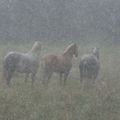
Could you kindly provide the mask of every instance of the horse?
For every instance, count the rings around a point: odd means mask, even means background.
[[[91,79],[93,83],[94,83],[98,75],[100,68],[99,52],[99,48],[94,47],[93,49],[92,47],[92,52],[90,54],[86,54],[82,56],[80,62],[79,66],[80,76],[80,80],[82,84],[83,79],[87,78],[85,79]]]
[[[41,45],[40,41],[35,41],[35,43],[33,45],[31,50],[26,53],[22,53],[14,51],[12,51],[8,53],[7,54],[4,58],[3,65],[3,76],[6,80],[8,86],[10,86],[10,82],[13,76],[13,74],[15,71],[21,73],[25,73],[25,81],[26,83],[29,76],[29,74],[31,74],[32,84],[33,86],[35,76],[38,70],[39,66],[39,57],[41,49]]]
[[[43,60],[42,64],[43,74],[43,83],[45,83],[45,78],[47,80],[46,84],[47,82],[47,85],[51,77],[54,72],[58,74],[59,74],[60,80],[60,84],[62,84],[62,78],[64,78],[64,84],[65,86],[66,82],[67,79],[72,66],[72,61],[73,55],[76,57],[78,57],[78,48],[76,44],[74,43],[71,44],[65,49],[63,53],[59,55],[51,54],[46,55],[42,57],[42,62]]]

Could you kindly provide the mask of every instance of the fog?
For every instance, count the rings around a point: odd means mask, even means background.
[[[0,0],[0,120],[120,120],[120,0]]]
[[[120,1],[118,0],[1,0],[0,3],[0,41],[28,41],[39,40],[43,41],[50,40],[69,40],[90,41],[94,40],[99,41],[111,41],[115,43],[119,43],[120,33]]]

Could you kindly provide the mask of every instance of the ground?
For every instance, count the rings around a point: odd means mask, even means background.
[[[58,77],[55,73],[52,77],[50,84],[46,88],[42,83],[42,74],[40,69],[39,69],[34,86],[34,88],[31,88],[31,81],[30,78],[27,84],[24,83],[24,74],[15,74],[11,82],[11,87],[9,88],[6,86],[5,81],[0,80],[0,120],[120,120],[120,62],[120,49],[119,45],[115,45],[111,44],[111,45],[97,44],[100,48],[100,52],[101,70],[95,85],[93,86],[91,85],[84,88],[86,89],[82,89],[79,78],[80,79],[78,66],[80,58],[83,54],[88,53],[94,44],[81,45],[79,42],[79,55],[78,59],[74,58],[73,61],[73,67],[68,78],[67,83],[65,87],[59,85]],[[28,44],[0,44],[0,73],[2,76],[2,68],[3,56],[9,51],[14,50],[22,52],[27,51],[31,48],[32,42]],[[57,53],[61,53],[68,44],[67,42],[63,43],[44,43],[43,41],[43,48],[42,46],[41,56],[47,53],[51,53],[52,52]]]

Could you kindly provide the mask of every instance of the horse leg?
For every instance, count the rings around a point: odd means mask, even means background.
[[[84,86],[84,80],[83,82],[84,77],[81,73],[80,76],[80,82],[81,90],[83,90]]]
[[[3,66],[2,76],[2,80],[6,80],[8,73],[5,68],[5,66]]]
[[[62,85],[62,81],[63,73],[60,73],[60,85]]]
[[[7,75],[6,78],[6,83],[9,88],[10,86],[11,75]]]
[[[25,76],[25,82],[26,84],[29,77],[29,73],[26,73]]]
[[[31,76],[32,82],[31,86],[33,87],[34,81],[35,81],[35,77],[36,73],[32,73]]]
[[[92,84],[96,84],[95,83],[97,76],[97,74],[95,74],[94,76],[93,74],[92,80]]]
[[[44,68],[43,75],[43,83],[44,85],[48,85],[48,84],[53,72],[52,72],[50,68],[48,69],[49,68],[45,69]]]
[[[86,69],[85,68],[81,68],[80,71],[80,82],[81,90],[84,90],[85,89],[85,85],[86,85],[88,79],[86,78],[88,78],[88,74]]]
[[[69,72],[65,73],[64,74],[64,85],[66,85],[66,81],[68,77],[69,73]]]
[[[83,81],[83,74],[81,70],[80,72],[80,82],[82,85]]]
[[[42,82],[44,85],[47,84],[47,81],[49,77],[49,74],[47,73],[50,73],[46,70],[44,70],[43,73],[43,78]]]
[[[46,76],[47,73],[45,71],[43,72],[42,83],[45,84]]]
[[[6,78],[7,84],[10,88],[10,81],[12,77],[13,73],[13,71],[8,71]]]
[[[47,79],[47,84],[48,84],[51,78],[52,74],[52,72],[48,72]]]

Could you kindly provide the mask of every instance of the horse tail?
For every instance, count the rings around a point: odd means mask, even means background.
[[[2,73],[2,80],[6,79],[7,74],[7,70],[5,66],[5,63],[3,61],[3,64],[2,68],[3,66]]]
[[[13,72],[15,71],[18,60],[17,58],[18,58],[14,52],[10,52],[10,54],[9,52],[7,56],[5,56],[3,63],[3,73],[2,77],[3,75],[2,79],[7,79],[5,80],[10,79],[11,79]]]

